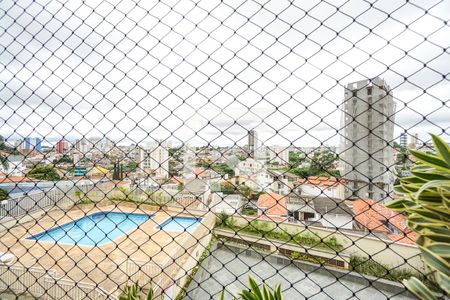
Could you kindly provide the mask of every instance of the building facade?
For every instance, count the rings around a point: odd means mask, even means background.
[[[37,152],[41,152],[42,150],[42,139],[38,137],[26,137],[22,140],[18,140],[15,145],[17,148],[19,152],[24,153]]]
[[[169,145],[165,142],[160,142],[151,144],[141,150],[140,169],[145,171],[150,170],[154,173],[156,177],[163,178],[169,178]]]
[[[394,165],[394,149],[392,148],[396,107],[390,88],[383,79],[376,78],[371,80],[364,80],[348,84],[345,89],[345,96],[342,107],[341,127],[343,131],[341,135],[340,156],[342,175],[348,182],[346,193],[347,197],[355,196],[361,198],[370,198],[378,201],[385,198],[392,190],[394,180],[393,175],[390,171]]]
[[[62,139],[56,143],[55,148],[55,152],[60,154],[64,154],[65,153],[69,150],[69,146],[67,141],[63,139]]]
[[[254,158],[256,157],[256,153],[258,149],[258,139],[257,132],[254,130],[250,130],[248,133],[248,154],[250,158]]]

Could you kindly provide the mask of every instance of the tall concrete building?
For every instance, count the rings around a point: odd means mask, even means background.
[[[412,135],[410,139],[410,143],[409,143],[408,147],[412,149],[416,149],[418,144],[419,136],[418,138],[418,133],[416,133]]]
[[[22,140],[20,140],[16,141],[15,146],[17,147],[18,151],[25,154],[33,152],[38,153],[42,151],[42,139],[37,137],[26,137]]]
[[[62,139],[56,143],[55,148],[56,153],[63,154],[65,154],[69,149],[69,144],[66,140]]]
[[[341,128],[343,131],[341,135],[340,156],[341,168],[343,177],[348,180],[346,192],[347,197],[355,196],[361,198],[370,198],[377,201],[382,200],[392,191],[394,179],[391,169],[394,165],[394,150],[392,146],[393,142],[395,115],[396,106],[390,88],[384,80],[378,77],[371,80],[364,80],[348,84],[345,89],[345,96],[342,106]]]
[[[257,132],[254,130],[250,130],[248,133],[248,154],[250,158],[254,158],[256,157],[256,153],[258,149],[258,141]]]
[[[158,142],[151,144],[142,149],[141,153],[140,164],[140,169],[145,171],[150,169],[151,171],[155,173],[156,177],[163,178],[168,178],[169,174],[169,145],[165,142]]]
[[[399,141],[399,145],[404,148],[408,147],[407,146],[408,137],[406,132],[404,132],[400,134]]]

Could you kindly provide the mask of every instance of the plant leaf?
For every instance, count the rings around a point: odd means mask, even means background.
[[[421,246],[418,248],[420,248],[422,252],[422,256],[423,260],[427,263],[427,265],[436,270],[448,276],[450,275],[450,266],[448,262],[427,249],[427,247],[423,247]]]
[[[442,139],[437,136],[433,134],[431,134],[433,142],[434,145],[439,156],[447,163],[447,167],[450,168],[450,148]]]
[[[431,252],[435,253],[435,254],[445,258],[450,258],[450,244],[442,243],[432,243],[427,247]]]
[[[414,150],[411,149],[410,151],[412,155],[418,159],[420,161],[426,164],[434,167],[440,169],[448,169],[448,166],[446,162],[434,155],[431,155],[420,151]]]
[[[438,180],[446,180],[450,179],[450,177],[442,174],[440,174],[433,172],[434,173],[428,172],[423,172],[411,171],[412,175],[418,177],[427,181]]]
[[[441,273],[437,273],[436,278],[436,280],[440,287],[442,289],[448,294],[450,294],[450,278],[447,276]]]
[[[261,300],[263,299],[260,288],[259,287],[255,280],[250,276],[249,277],[249,284],[252,291],[256,298]]]
[[[420,281],[415,277],[411,277],[411,278],[407,280],[403,280],[403,284],[407,287],[407,289],[419,298],[419,299],[424,300],[435,300],[437,299],[433,293]]]

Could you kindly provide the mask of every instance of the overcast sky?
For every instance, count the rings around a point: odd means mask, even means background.
[[[417,132],[425,140],[427,132],[442,133],[448,139],[450,120],[450,26],[445,24],[450,15],[450,1],[374,1],[372,6],[366,1],[253,1],[216,0],[146,1],[16,1],[2,0],[0,4],[0,134],[11,140],[24,136],[42,136],[51,143],[63,136],[69,139],[106,135],[113,139],[137,143],[145,140],[169,138],[174,141],[187,141],[192,144],[244,144],[247,130],[256,128],[261,139],[270,144],[307,146],[320,144],[339,145],[340,105],[344,96],[344,86],[351,82],[378,76],[383,77],[391,87],[397,104],[396,135],[405,130],[412,134]]]

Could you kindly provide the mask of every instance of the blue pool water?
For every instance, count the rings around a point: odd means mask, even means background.
[[[67,244],[89,246],[100,246],[112,241],[119,237],[124,235],[135,229],[140,225],[150,219],[151,216],[143,214],[112,212],[99,212],[84,217],[69,223],[57,227],[27,238],[33,240],[55,242]]]
[[[158,226],[159,229],[167,231],[182,232],[186,231],[187,232],[193,232],[201,222],[201,218],[187,217],[171,217]]]

